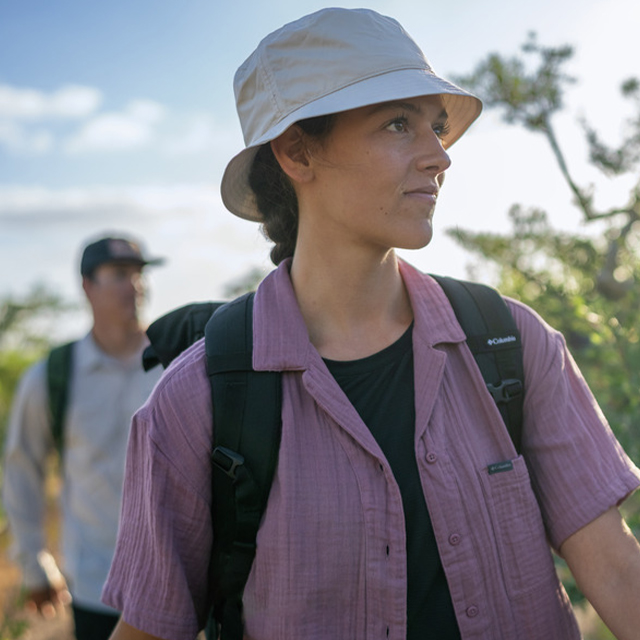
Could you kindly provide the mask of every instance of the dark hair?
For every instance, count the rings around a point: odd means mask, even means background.
[[[298,228],[298,204],[295,191],[289,179],[283,171],[273,153],[270,143],[265,143],[258,150],[251,167],[249,175],[249,184],[256,197],[257,207],[263,218],[263,232],[275,245],[272,249],[270,255],[272,261],[276,266],[285,259],[293,255],[296,244]],[[333,114],[302,120],[296,123],[307,135],[320,140],[329,134],[333,126],[335,118]]]

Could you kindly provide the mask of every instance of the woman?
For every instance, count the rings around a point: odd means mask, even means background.
[[[229,163],[222,182],[223,202],[236,215],[261,222],[275,245],[271,256],[279,268],[259,286],[254,307],[254,369],[283,371],[282,439],[277,470],[258,537],[258,550],[244,594],[245,637],[254,639],[465,638],[571,639],[580,637],[568,600],[557,579],[547,540],[566,558],[581,587],[620,639],[635,637],[639,627],[640,549],[615,507],[638,486],[640,474],[616,442],[559,336],[524,305],[508,301],[523,337],[526,387],[523,457],[518,456],[482,380],[449,303],[435,281],[398,259],[393,248],[422,248],[430,242],[435,204],[450,160],[447,151],[481,112],[479,100],[435,75],[416,45],[395,21],[368,10],[325,9],[286,26],[265,38],[236,74],[236,97],[247,148]],[[167,372],[150,401],[134,419],[119,545],[103,598],[124,612],[115,639],[193,638],[204,622],[210,600],[207,571],[212,540],[210,493],[211,410],[202,341],[186,352]],[[502,473],[489,472],[499,460]]]

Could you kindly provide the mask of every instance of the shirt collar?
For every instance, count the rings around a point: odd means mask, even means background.
[[[254,340],[253,361],[255,370],[306,370],[310,359],[319,357],[309,340],[307,329],[297,302],[289,274],[290,264],[289,258],[283,262],[263,280],[257,291],[254,306],[253,336]],[[435,280],[399,259],[400,272],[408,291],[414,314],[414,340],[418,339],[430,346],[448,342],[464,342],[465,337],[445,294]]]
[[[130,369],[138,367],[142,368],[142,351],[144,347],[137,353],[126,360],[120,360],[109,355],[102,350],[95,340],[91,332],[90,332],[77,342],[74,354],[74,365],[78,371],[87,372],[93,371],[105,367],[118,367],[122,369]]]
[[[441,343],[456,343],[465,341],[466,337],[444,292],[438,283],[430,276],[421,272],[414,267],[399,259],[400,271],[409,295],[414,315],[415,326],[414,339],[417,337],[431,347]]]

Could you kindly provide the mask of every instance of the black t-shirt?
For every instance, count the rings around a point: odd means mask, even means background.
[[[407,544],[408,595],[407,610],[408,617],[407,640],[425,640],[432,637],[441,640],[460,640],[460,635],[454,613],[449,590],[440,559],[427,507],[422,490],[415,454],[414,440],[415,434],[414,373],[411,326],[399,340],[382,351],[366,358],[353,361],[324,360],[328,368],[378,442],[390,465],[401,492],[405,517]]]

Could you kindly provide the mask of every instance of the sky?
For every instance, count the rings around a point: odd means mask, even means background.
[[[265,35],[287,22],[331,4],[309,0],[113,0],[97,3],[80,0],[0,0],[0,296],[22,296],[41,283],[70,301],[82,302],[78,269],[80,249],[87,239],[112,232],[140,237],[150,255],[167,257],[166,265],[149,271],[150,296],[146,315],[149,320],[187,302],[222,298],[226,287],[255,267],[269,271],[268,246],[257,224],[237,219],[224,208],[219,195],[220,178],[228,160],[244,147],[231,87],[235,71]],[[507,0],[376,0],[339,3],[345,7],[367,7],[396,18],[420,45],[438,74],[450,77],[468,73],[491,52],[514,55],[532,30],[544,46],[572,45],[576,52],[567,68],[578,80],[567,96],[567,108],[555,125],[578,183],[596,182],[601,205],[624,204],[628,184],[603,182],[588,165],[577,118],[584,117],[615,144],[631,111],[618,97],[622,80],[640,74],[640,4],[635,0],[539,0],[534,4]],[[399,253],[422,270],[463,277],[472,258],[443,233],[453,227],[497,232],[509,230],[507,213],[511,204],[542,207],[557,228],[584,231],[569,192],[543,139],[503,123],[496,112],[487,110],[450,152],[452,163],[436,212],[434,241],[422,251]],[[89,328],[87,312],[71,317],[61,334]]]

